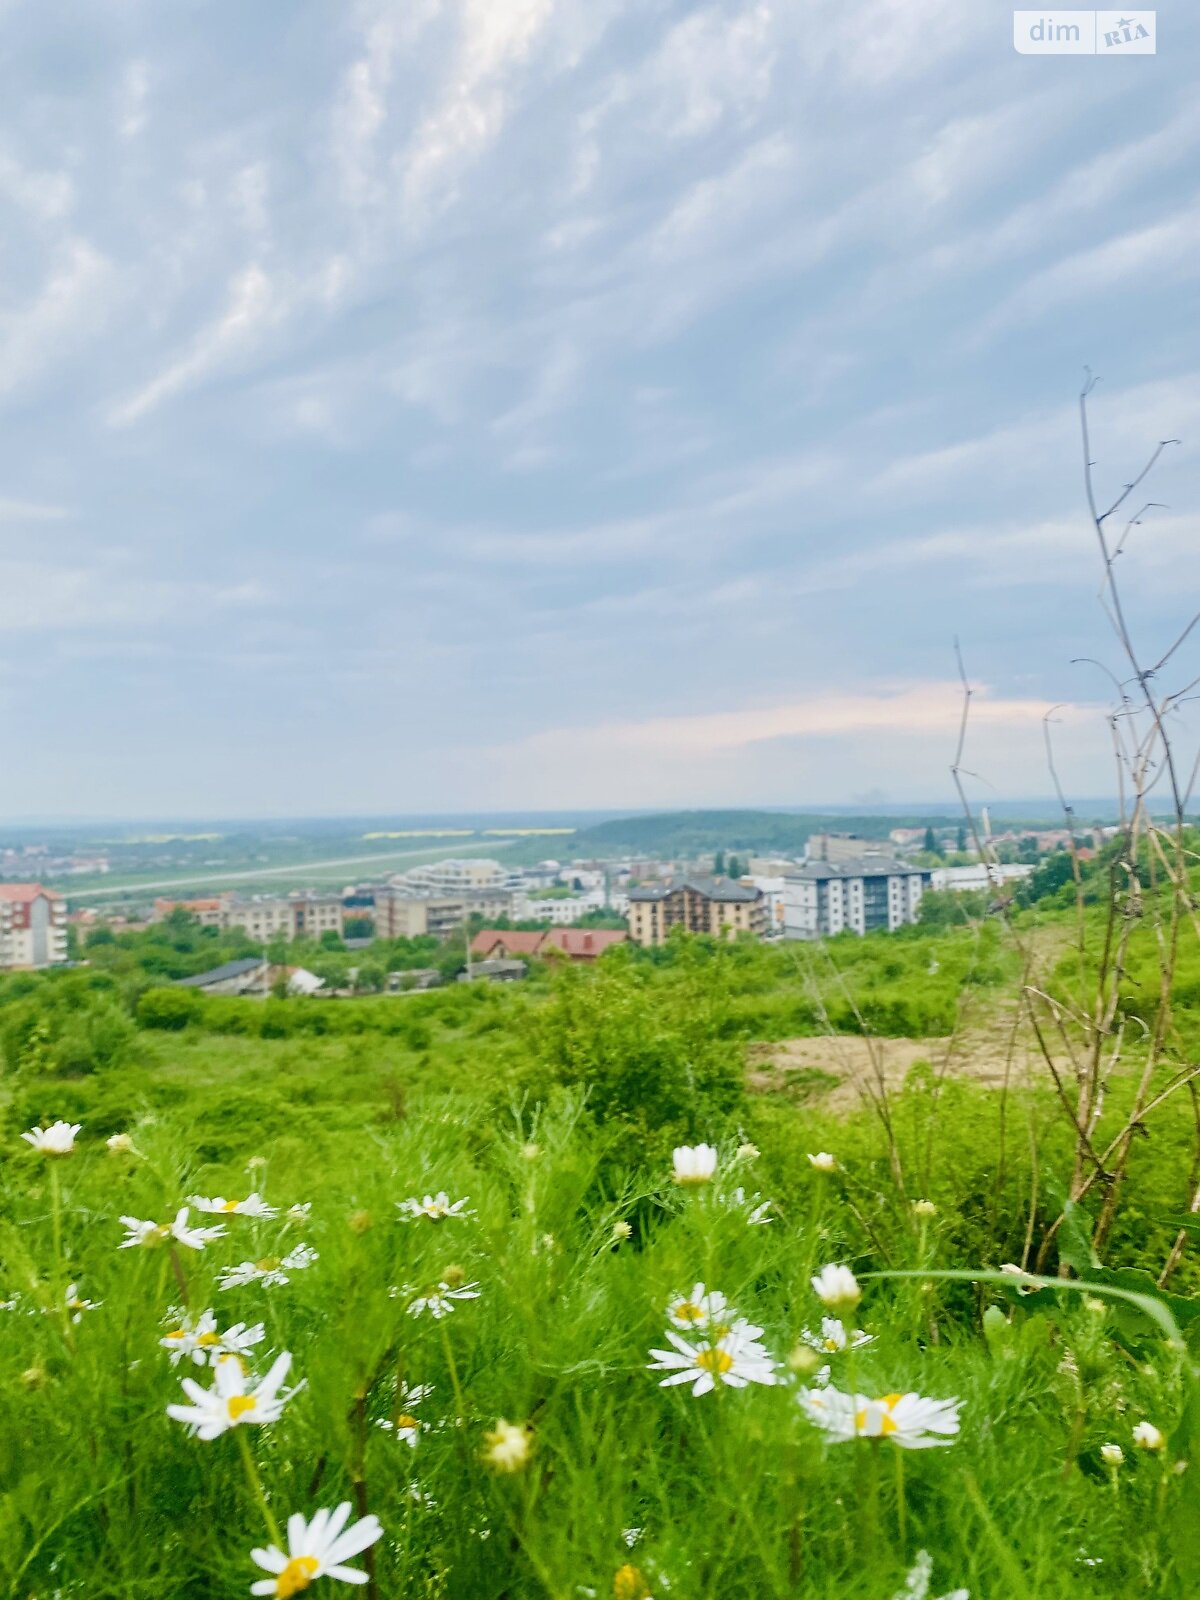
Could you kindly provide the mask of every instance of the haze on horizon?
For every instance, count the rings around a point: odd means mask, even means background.
[[[1159,5],[1159,55],[1120,60],[1018,56],[998,0],[719,0],[707,5],[600,0],[367,0],[274,7],[8,2],[0,83],[0,740],[0,815],[208,818],[830,803],[833,796],[946,797],[959,711],[954,635],[977,687],[969,755],[984,801],[1048,793],[1041,719],[1055,705],[1058,767],[1073,797],[1112,791],[1105,677],[1072,658],[1111,656],[1081,480],[1075,399],[1085,363],[1103,375],[1093,410],[1100,490],[1120,488],[1160,437],[1180,436],[1150,488],[1167,507],[1134,532],[1123,576],[1135,629],[1164,642],[1183,624],[1200,523],[1198,293],[1200,111],[1191,77],[1200,17],[1185,0]]]

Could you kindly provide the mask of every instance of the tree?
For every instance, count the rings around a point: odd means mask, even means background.
[[[941,856],[943,853],[931,825],[926,827],[923,848],[926,853]]]
[[[372,938],[375,932],[374,919],[367,914],[346,916],[344,920],[344,938]]]
[[[728,875],[731,879],[736,880],[742,876],[743,872],[742,866],[739,858],[735,855],[729,856]]]
[[[724,849],[717,851],[714,857],[713,864],[713,874],[720,877],[726,873],[726,861]]]
[[[957,831],[956,845],[956,849],[959,854],[967,853],[967,835],[965,826],[960,824]]]

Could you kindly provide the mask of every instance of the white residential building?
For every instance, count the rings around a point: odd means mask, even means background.
[[[520,890],[513,894],[513,916],[515,920],[547,920],[558,927],[572,925],[589,912],[605,909],[604,889],[600,887],[567,897],[541,895]]]
[[[0,969],[39,968],[67,961],[67,920],[66,903],[62,896],[35,883],[0,883]]]
[[[765,937],[782,937],[786,928],[786,890],[787,878],[782,874],[754,874],[740,881],[748,882],[762,892],[766,914]],[[790,871],[799,870],[794,862],[788,865]]]
[[[931,872],[881,856],[870,856],[855,860],[808,862],[783,880],[784,934],[788,939],[808,940],[830,937],[846,930],[860,935],[877,930],[892,930],[917,921],[920,900],[931,879]]]
[[[514,876],[496,860],[484,858],[450,858],[413,868],[392,878],[390,883],[399,888],[435,895],[468,894],[507,889],[515,886]]]
[[[955,892],[996,889],[1006,882],[1019,881],[1029,877],[1034,871],[1033,865],[1020,863],[1005,864],[980,862],[963,866],[935,868],[932,873],[932,887],[937,890],[951,890]]]

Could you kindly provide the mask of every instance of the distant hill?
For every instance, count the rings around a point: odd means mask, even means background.
[[[577,859],[631,854],[667,858],[697,855],[722,849],[738,853],[799,855],[812,834],[826,831],[850,833],[875,842],[886,841],[891,829],[932,827],[940,832],[955,828],[961,819],[948,811],[854,815],[846,812],[791,812],[733,809],[666,812],[611,819],[579,830],[570,842],[570,855]],[[1043,818],[1007,819],[994,810],[991,821],[994,829],[1062,826],[1050,807]]]
[[[579,831],[572,841],[572,855],[604,857],[628,853],[666,857],[685,856],[723,849],[740,852],[800,854],[810,835],[828,830],[853,833],[875,841],[886,840],[890,829],[905,826],[947,826],[947,817],[852,816],[844,814],[802,813],[750,810],[698,810],[645,815],[609,820]]]

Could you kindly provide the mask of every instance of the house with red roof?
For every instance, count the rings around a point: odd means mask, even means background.
[[[628,939],[626,930],[599,929],[559,926],[546,930],[517,930],[485,929],[476,934],[471,943],[472,958],[481,960],[522,958],[527,960],[555,953],[574,961],[589,961],[597,959],[604,951]]]

